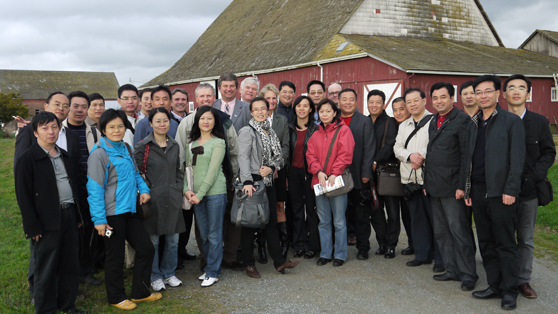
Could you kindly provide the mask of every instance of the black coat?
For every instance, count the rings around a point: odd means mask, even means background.
[[[15,177],[15,188],[17,200],[22,216],[23,222],[23,226],[26,238],[31,238],[48,231],[57,231],[61,229],[61,212],[55,172],[51,160],[42,148],[35,142],[30,149],[26,150],[17,161]],[[78,220],[76,223],[85,221],[89,216],[86,205],[86,193],[83,186],[79,184],[75,165],[80,161],[80,155],[75,155],[70,157],[68,153],[62,149],[60,149],[62,159],[69,179],[73,194],[74,200],[79,212],[76,216]]]
[[[467,128],[471,120],[470,116],[454,107],[447,115],[445,120],[438,130],[437,125],[437,121],[439,113],[435,114],[432,122],[429,126],[429,140],[427,148],[427,159],[425,163],[425,179],[424,187],[431,196],[440,198],[455,197],[456,189],[465,190],[466,169],[465,165],[466,159],[466,148]]]
[[[289,145],[289,156],[287,168],[290,175],[290,170],[292,169],[292,165],[294,157],[294,152],[298,136],[297,131],[296,124],[296,120],[289,122],[289,132],[290,136]],[[314,132],[318,129],[318,125],[313,122],[309,122],[303,146],[303,150],[304,164],[306,172],[308,172],[308,165],[306,160],[307,146],[308,141]]]
[[[374,157],[374,162],[380,165],[387,163],[397,163],[399,162],[394,153],[393,149],[395,142],[398,130],[398,125],[395,119],[388,116],[384,111],[375,119],[377,120],[373,123],[375,136],[376,151]],[[382,148],[382,142],[384,137],[384,133],[386,133],[385,138],[385,143]],[[386,122],[387,124],[387,133],[385,132]]]
[[[351,119],[349,127],[352,133],[355,143],[352,163],[349,168],[354,182],[354,189],[361,189],[363,185],[362,178],[372,179],[372,168],[376,147],[376,140],[374,134],[374,128],[371,119],[358,112],[355,112]]]
[[[486,133],[485,156],[485,171],[486,179],[487,197],[500,197],[504,194],[516,197],[519,196],[521,188],[521,178],[524,166],[525,156],[525,134],[524,125],[521,119],[515,114],[505,111],[497,104],[496,108],[487,126]],[[473,116],[472,121],[468,126],[467,131],[468,136],[466,149],[467,157],[464,173],[467,173],[467,177],[465,195],[467,199],[470,195],[470,184],[473,154],[477,140],[478,126],[484,111],[481,110]]]
[[[535,183],[545,179],[548,171],[554,162],[556,154],[556,150],[550,129],[548,119],[541,115],[530,111],[526,111],[523,121],[525,129],[526,145],[526,149],[525,164],[522,176],[522,183],[520,197],[521,200],[530,200],[537,197],[537,193],[535,187]]]

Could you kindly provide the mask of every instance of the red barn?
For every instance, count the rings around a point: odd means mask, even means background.
[[[393,2],[366,0],[346,0],[342,2],[323,0],[286,1],[280,4],[273,0],[234,0],[210,26],[186,54],[167,71],[142,86],[149,87],[161,84],[184,88],[193,95],[195,87],[201,82],[209,82],[215,85],[219,75],[229,72],[237,74],[240,81],[246,76],[257,76],[262,86],[268,83],[278,84],[284,80],[292,81],[297,87],[297,95],[305,93],[306,84],[312,79],[320,79],[327,85],[335,82],[358,91],[361,112],[367,113],[364,97],[370,89],[382,89],[390,99],[401,96],[405,88],[416,87],[428,92],[433,83],[441,81],[449,82],[458,87],[462,83],[484,74],[496,74],[504,80],[511,74],[522,73],[533,80],[532,98],[527,107],[548,117],[553,124],[557,124],[558,110],[552,102],[558,102],[553,74],[558,72],[558,59],[527,50],[505,48],[478,0],[418,1],[409,0]],[[462,106],[460,100],[456,99],[457,106]],[[503,108],[508,107],[502,97]]]

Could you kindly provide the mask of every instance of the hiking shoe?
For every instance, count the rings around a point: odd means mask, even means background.
[[[163,283],[172,287],[177,287],[182,285],[182,281],[177,278],[176,276],[171,276],[173,277],[168,278],[163,281]]]
[[[166,289],[165,285],[163,281],[164,280],[158,279],[151,283],[151,288],[152,286],[153,291],[161,291]]]

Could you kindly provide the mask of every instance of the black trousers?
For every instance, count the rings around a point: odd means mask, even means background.
[[[360,192],[361,189],[352,188],[354,189],[348,193],[347,208],[345,212],[347,229],[347,237],[357,237],[357,247],[358,245],[359,232],[361,233],[364,231],[358,228],[364,228],[364,224],[362,221],[359,221],[363,216],[370,215],[370,211],[368,207],[368,209],[359,208]],[[370,229],[369,223],[369,219],[367,219],[368,229]],[[371,231],[369,231],[368,234],[369,236]],[[368,210],[368,212],[365,211]]]
[[[398,197],[388,196],[378,196],[379,208],[373,211],[372,211],[370,220],[376,234],[376,239],[378,243],[379,247],[385,247],[389,249],[394,249],[397,245],[401,227],[399,211],[399,202]],[[385,218],[387,213],[387,219]]]
[[[515,233],[517,222],[519,203],[517,199],[513,205],[504,205],[502,201],[502,196],[486,198],[486,186],[477,186],[473,185],[471,192],[472,205],[479,246],[490,289],[503,295],[510,295],[517,298],[518,292],[516,287],[519,271],[519,250],[516,240]]]
[[[231,221],[231,212],[234,195],[234,190],[227,188],[227,204],[224,219],[223,236],[224,246],[223,253],[223,257],[222,261],[226,263],[231,264],[241,260],[238,251],[240,247],[241,239],[241,229],[236,228],[236,224]]]
[[[265,228],[265,238],[267,242],[267,248],[270,256],[274,261],[275,268],[281,266],[286,262],[281,253],[281,248],[277,226],[276,199],[275,190],[273,186],[266,188],[269,205],[270,214],[269,215],[269,221]],[[259,228],[251,228],[241,227],[241,248],[245,266],[255,266],[255,260],[253,256],[254,241],[256,232]]]
[[[410,201],[407,202],[411,216],[411,227],[414,241],[415,259],[424,262],[430,262],[433,258],[436,264],[443,265],[443,260],[434,237],[433,228],[433,221],[432,208],[429,200],[427,196],[421,191],[414,194]]]
[[[69,208],[61,210],[61,230],[57,231],[45,231],[39,241],[32,240],[35,261],[34,278],[34,288],[35,307],[36,313],[54,313],[58,310],[65,311],[69,311],[75,308],[75,304],[79,283],[79,255],[78,232],[76,214],[77,216],[77,206],[70,206]]]
[[[410,248],[414,248],[411,227],[411,219],[410,214],[407,203],[403,198],[404,197],[398,197],[398,201],[400,206],[401,212],[401,219],[403,223],[407,235],[408,241],[408,245]]]
[[[125,241],[126,239],[135,251],[134,270],[131,293],[130,297],[134,299],[143,299],[151,294],[149,289],[150,285],[151,269],[154,256],[155,250],[148,234],[144,227],[143,223],[137,214],[127,213],[108,217],[107,218],[108,225],[114,229],[110,238],[104,237],[106,251],[105,274],[105,280],[108,302],[111,304],[117,304],[127,299],[124,284],[123,272],[125,253]]]
[[[318,220],[315,195],[311,183],[311,176],[306,177],[306,170],[302,168],[292,168],[289,179],[289,195],[291,200],[291,205],[293,213],[293,246],[296,251],[300,250],[311,251],[318,254],[321,252],[318,228]]]
[[[98,246],[98,233],[91,222],[84,224],[80,232],[84,232],[84,235],[88,238],[88,243],[86,244],[80,242],[79,245],[84,247],[80,247],[80,250],[87,250],[88,252],[85,258],[80,258],[80,276],[85,276],[94,273],[95,267],[95,263],[99,254],[97,250]]]
[[[187,251],[186,247],[189,241],[191,231],[193,223],[194,211],[192,207],[190,210],[182,210],[182,212],[186,227],[186,230],[182,233],[179,234],[178,253],[179,258],[185,256],[187,252]],[[163,246],[164,248],[164,242],[160,242],[159,247]],[[201,250],[201,245],[200,247],[200,252]]]

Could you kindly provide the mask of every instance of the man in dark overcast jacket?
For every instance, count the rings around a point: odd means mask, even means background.
[[[431,89],[431,95],[433,106],[437,112],[434,117],[429,127],[429,140],[427,148],[427,154],[428,158],[425,167],[425,183],[424,187],[430,199],[432,208],[434,235],[444,262],[445,273],[432,276],[437,281],[462,281],[461,290],[468,291],[473,289],[478,278],[475,259],[476,249],[472,227],[472,209],[466,206],[463,199],[465,187],[466,169],[465,164],[467,127],[471,120],[467,114],[455,108],[453,104],[455,91],[452,84],[440,82],[433,85]]]

